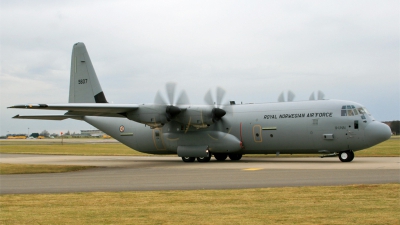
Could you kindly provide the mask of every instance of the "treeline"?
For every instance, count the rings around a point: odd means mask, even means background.
[[[391,129],[392,133],[395,135],[400,135],[400,121],[391,121],[389,122],[383,122],[387,124],[388,124]]]

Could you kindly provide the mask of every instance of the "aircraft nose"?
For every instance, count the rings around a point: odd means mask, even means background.
[[[376,121],[374,121],[369,124],[369,126],[368,124],[365,130],[365,134],[366,140],[369,144],[371,146],[378,144],[389,139],[391,136],[392,135],[390,127],[387,125]]]

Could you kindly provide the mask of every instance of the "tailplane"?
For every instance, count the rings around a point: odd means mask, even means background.
[[[85,46],[84,43],[79,42],[75,44],[74,43],[71,60],[70,83],[69,99],[69,103],[108,103],[103,92],[97,77],[93,66]]]

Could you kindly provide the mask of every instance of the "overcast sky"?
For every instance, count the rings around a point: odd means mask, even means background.
[[[340,99],[358,102],[366,106],[378,121],[400,120],[400,97],[399,16],[400,4],[398,0],[385,1],[215,1],[32,1],[2,0],[0,12],[1,24],[1,110],[1,134],[35,132],[40,132],[45,129],[51,133],[70,130],[70,132],[94,128],[84,122],[72,120],[54,121],[16,120],[10,118],[17,114],[48,114],[54,112],[16,109],[6,109],[7,106],[28,103],[68,103],[71,50],[74,43],[84,41],[107,99],[114,103],[153,103],[157,90],[165,91],[165,82],[176,81],[178,90],[186,89],[191,103],[204,104],[203,98],[208,89],[220,86],[226,90],[226,100],[248,103],[276,102],[280,92],[291,90],[296,94],[295,101],[307,100],[312,92],[322,89],[327,99]]]

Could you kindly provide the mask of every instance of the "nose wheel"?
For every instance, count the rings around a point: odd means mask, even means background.
[[[354,158],[354,152],[350,150],[346,151],[340,152],[338,156],[341,162],[351,162]]]

